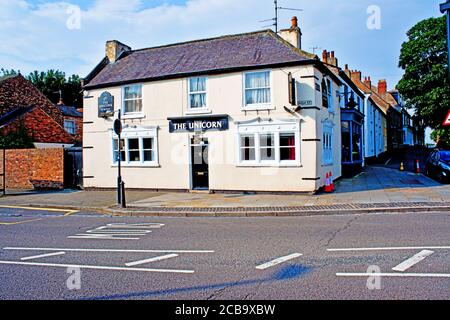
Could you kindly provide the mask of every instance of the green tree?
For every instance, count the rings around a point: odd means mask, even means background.
[[[33,140],[27,133],[25,128],[22,124],[16,131],[12,131],[5,135],[0,135],[0,149],[17,149],[30,148],[34,148]]]
[[[439,18],[430,18],[422,21],[417,24],[407,32],[408,40],[402,44],[399,65],[405,72],[397,87],[405,101],[407,107],[413,108],[418,116],[426,122],[424,123],[435,130],[434,139],[439,138],[450,143],[450,130],[443,127],[442,124],[450,108],[450,82],[448,78],[448,59],[446,17],[444,16]]]

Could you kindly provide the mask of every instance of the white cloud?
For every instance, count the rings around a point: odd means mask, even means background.
[[[135,48],[140,48],[221,35],[259,30],[266,24],[257,22],[273,17],[273,0],[189,0],[183,5],[165,3],[158,6],[149,7],[150,0],[95,0],[81,12],[81,30],[71,30],[67,29],[67,7],[76,4],[77,0],[53,1],[41,0],[32,5],[30,0],[0,0],[0,67],[20,69],[25,73],[37,69],[59,68],[69,73],[78,73],[82,76],[86,75],[100,60],[104,55],[104,44],[106,40],[117,39]],[[288,7],[301,7],[305,11],[301,13],[286,11],[280,13],[280,27],[288,27],[292,14],[298,14],[303,33],[304,49],[309,50],[315,45],[325,49],[334,49],[342,64],[349,63],[351,67],[360,68],[379,73],[396,74],[401,73],[396,68],[399,47],[401,40],[395,32],[401,35],[412,23],[421,19],[406,10],[416,10],[423,1],[416,0],[406,7],[403,0],[377,0],[382,9],[383,19],[391,17],[391,21],[383,21],[383,29],[378,34],[369,32],[365,27],[367,5],[372,4],[372,0],[317,0],[313,1],[283,0],[282,5]],[[405,7],[404,19],[397,17],[401,5]],[[399,76],[393,76],[396,82]]]

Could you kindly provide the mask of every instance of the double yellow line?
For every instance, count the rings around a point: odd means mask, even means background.
[[[36,211],[57,212],[62,212],[65,214],[64,215],[54,217],[57,218],[66,217],[78,212],[80,211],[76,210],[70,210],[62,209],[34,207],[16,206],[8,206],[0,205],[0,208],[15,209],[19,209]],[[16,225],[26,223],[43,220],[43,218],[36,218],[38,219],[34,219],[16,222],[0,222],[0,225]]]

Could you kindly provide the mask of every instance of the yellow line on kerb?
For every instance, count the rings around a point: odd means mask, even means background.
[[[57,212],[62,212],[65,214],[61,217],[66,217],[78,212],[80,211],[76,210],[68,210],[64,209],[48,208],[35,207],[15,206],[8,206],[0,205],[0,208],[17,209],[29,210],[36,211]],[[0,222],[0,225],[14,225],[31,222],[43,220],[40,218],[38,219],[28,220],[24,221],[14,222]],[[58,217],[53,217],[55,218],[59,218],[62,216],[56,216]]]

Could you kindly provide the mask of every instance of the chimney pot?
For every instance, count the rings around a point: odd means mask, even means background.
[[[387,92],[387,81],[384,79],[380,80],[379,79],[378,86],[378,93],[381,94],[386,94]]]
[[[295,16],[294,16],[291,21],[292,23],[292,28],[298,28],[298,18]]]
[[[328,61],[328,54],[327,50],[323,50],[322,57],[322,61],[325,63],[329,62]]]

